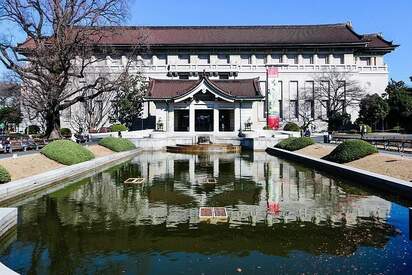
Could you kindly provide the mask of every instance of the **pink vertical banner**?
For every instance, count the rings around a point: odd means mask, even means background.
[[[267,126],[271,129],[278,129],[280,125],[279,102],[281,96],[281,92],[278,79],[279,73],[277,67],[267,67],[267,105],[268,111]]]

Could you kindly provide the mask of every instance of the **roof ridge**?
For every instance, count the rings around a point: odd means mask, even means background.
[[[134,25],[112,26],[98,26],[94,27],[76,26],[76,28],[104,29],[164,29],[203,29],[201,28],[208,29],[215,29],[219,28],[232,29],[240,29],[263,28],[297,28],[320,27],[342,27],[347,26],[347,23],[331,23],[327,24],[299,24],[293,25],[295,24],[264,25]]]

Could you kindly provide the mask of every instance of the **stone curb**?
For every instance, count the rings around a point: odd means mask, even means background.
[[[17,208],[0,208],[0,238],[14,227],[17,225],[17,212],[18,214]],[[18,274],[1,263],[0,264],[0,274],[9,275],[14,275]]]
[[[412,183],[407,181],[391,177],[344,165],[308,156],[277,148],[267,148],[266,152],[271,155],[278,156],[299,162],[334,174],[340,177],[353,180],[357,183],[380,189],[410,199],[412,198]]]
[[[24,197],[24,196],[41,190],[63,181],[66,180],[74,180],[78,178],[83,174],[90,173],[95,173],[104,169],[110,165],[124,161],[131,158],[141,152],[141,149],[137,149],[131,151],[116,153],[81,163],[60,168],[40,174],[6,183],[0,185],[0,203],[3,204]]]

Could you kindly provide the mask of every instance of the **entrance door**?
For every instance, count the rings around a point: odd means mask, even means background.
[[[214,127],[213,122],[214,124],[213,114],[213,110],[195,110],[195,131],[202,132],[208,132],[213,131]]]

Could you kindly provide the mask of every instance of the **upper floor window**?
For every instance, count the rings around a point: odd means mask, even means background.
[[[334,54],[333,57],[335,61],[335,64],[344,64],[344,55],[342,54]]]
[[[283,63],[283,55],[281,54],[272,54],[271,57],[273,63]]]
[[[229,56],[228,54],[218,54],[217,57],[217,63],[220,64],[228,64],[230,63]]]
[[[249,55],[244,54],[240,56],[241,60],[241,64],[245,65],[246,64],[251,64],[251,56]]]
[[[366,66],[370,66],[371,64],[371,57],[359,57],[360,65]]]
[[[158,65],[167,65],[167,56],[165,55],[157,55],[157,61]]]
[[[255,56],[256,64],[261,65],[262,65],[267,63],[267,59],[266,55],[260,54],[256,55]]]
[[[329,55],[327,54],[319,54],[318,57],[318,63],[322,65],[323,64],[330,64]]]
[[[190,55],[186,54],[179,54],[178,57],[178,63],[181,64],[190,64]]]
[[[206,54],[201,54],[203,55],[198,55],[198,64],[201,65],[206,65],[210,63],[210,56]]]
[[[287,55],[289,65],[290,64],[298,64],[298,55],[292,54],[294,55]]]
[[[303,64],[314,64],[314,58],[312,54],[305,54],[302,56],[303,60]]]

